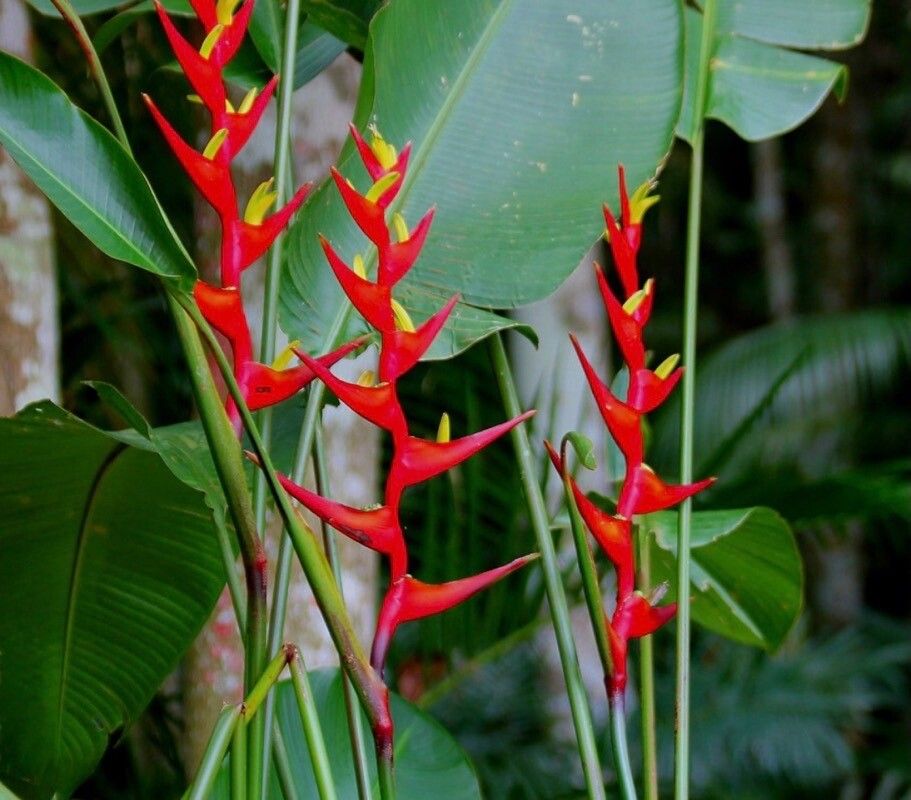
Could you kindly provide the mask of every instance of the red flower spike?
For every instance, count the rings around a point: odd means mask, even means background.
[[[389,287],[374,283],[358,276],[337,254],[326,239],[320,235],[320,243],[336,278],[349,300],[369,324],[384,333],[396,330],[391,304],[391,293]]]
[[[610,324],[621,351],[624,360],[631,370],[638,370],[643,368],[645,364],[645,352],[642,340],[642,329],[635,319],[624,311],[621,305],[614,295],[599,264],[595,263],[594,267],[603,301],[607,311]]]
[[[381,255],[378,273],[378,279],[380,283],[392,287],[411,269],[424,245],[432,223],[436,207],[432,207],[419,222],[406,241],[391,244],[387,250]]]
[[[387,483],[386,503],[395,506],[405,488],[428,480],[457,465],[481,450],[522,422],[534,415],[535,411],[527,411],[517,417],[487,429],[452,441],[441,443],[410,436],[398,443],[397,452]]]
[[[377,180],[390,172],[398,172],[403,175],[406,171],[412,143],[407,144],[399,154],[395,164],[388,168],[383,166],[371,147],[362,136],[352,121],[349,125],[349,130],[365,168],[373,181]]]
[[[327,499],[300,486],[284,475],[278,474],[280,482],[292,497],[317,516],[344,535],[365,546],[390,558],[393,580],[403,577],[407,569],[407,554],[399,523],[393,510],[386,506],[368,510],[358,509]]]
[[[369,386],[343,381],[302,353],[298,355],[342,401],[365,419],[392,433],[392,458],[384,489],[384,505],[375,511],[359,511],[289,486],[302,502],[335,527],[390,557],[392,578],[379,615],[371,656],[372,664],[381,671],[395,630],[403,622],[443,611],[528,562],[528,557],[473,577],[440,585],[425,584],[406,574],[407,558],[404,535],[399,518],[399,502],[406,487],[430,479],[463,461],[531,415],[532,411],[492,428],[450,442],[448,424],[441,425],[436,442],[409,436],[407,420],[397,395],[397,381],[428,351],[459,299],[455,297],[415,331],[392,297],[391,287],[411,269],[425,241],[434,214],[432,209],[409,235],[395,219],[387,223],[385,209],[403,183],[411,146],[406,146],[399,155],[376,134],[370,146],[352,126],[351,135],[374,184],[367,196],[359,194],[334,168],[331,173],[345,205],[364,234],[378,247],[378,266],[376,283],[350,268],[324,238],[320,242],[329,264],[346,295],[369,324],[380,331],[379,386]],[[391,227],[397,228],[394,242]]]
[[[617,443],[628,464],[641,463],[643,456],[643,438],[641,426],[641,416],[635,409],[620,401],[600,379],[585,354],[576,338],[570,334],[571,340],[601,414],[612,436]]]
[[[420,326],[416,332],[402,331],[396,329],[388,333],[383,332],[383,346],[380,357],[379,372],[381,381],[393,381],[412,368],[427,351],[436,337],[444,326],[460,298],[460,295],[454,295],[442,309]]]
[[[621,227],[605,204],[604,213],[613,256],[625,296],[623,304],[615,297],[600,267],[595,265],[597,283],[630,379],[625,401],[616,397],[596,373],[575,337],[571,339],[596,402],[612,437],[624,454],[626,467],[616,514],[612,515],[596,507],[569,477],[570,485],[584,523],[610,560],[617,574],[616,607],[606,628],[611,652],[610,672],[606,677],[606,688],[611,697],[624,693],[627,681],[627,656],[629,639],[653,634],[675,614],[676,605],[655,606],[635,590],[635,563],[632,534],[634,516],[669,508],[709,486],[714,478],[683,486],[667,485],[643,462],[642,416],[662,404],[679,380],[682,370],[674,368],[677,356],[670,358],[653,371],[646,368],[643,331],[649,319],[654,299],[654,286],[651,279],[640,289],[636,260],[640,242],[642,216],[658,199],[648,195],[653,185],[644,183],[630,198],[627,194],[622,166],[619,171]],[[547,445],[552,462],[563,477],[565,466],[553,448]]]
[[[387,248],[390,242],[389,231],[385,222],[384,207],[368,200],[349,184],[347,180],[333,167],[330,171],[345,204],[350,214],[366,236],[379,248]]]
[[[662,404],[677,385],[683,373],[683,367],[679,367],[663,380],[652,371],[644,369],[639,370],[630,378],[629,405],[640,413],[648,413]]]
[[[301,186],[292,198],[284,207],[267,218],[259,225],[250,224],[238,219],[233,220],[225,229],[225,250],[236,254],[228,275],[222,276],[225,282],[236,283],[240,273],[261,257],[269,248],[288,223],[291,217],[303,203],[312,188],[312,182]]]
[[[710,486],[716,478],[708,478],[695,483],[683,485],[672,485],[664,483],[653,471],[644,464],[640,464],[627,474],[618,504],[618,514],[628,518],[634,515],[651,513],[665,509],[677,504]]]
[[[406,437],[408,433],[404,414],[397,400],[395,384],[389,382],[370,387],[348,382],[337,377],[315,360],[305,353],[295,349],[295,353],[344,404],[371,423],[391,432],[396,437]]]
[[[537,554],[518,558],[509,563],[473,576],[439,584],[427,584],[407,575],[394,582],[386,594],[379,615],[376,634],[371,653],[371,665],[382,674],[389,645],[398,625],[444,612],[460,604],[479,592],[516,571],[535,559]]]
[[[614,566],[618,573],[618,593],[628,593],[634,590],[634,577],[630,521],[616,518],[599,508],[585,495],[571,476],[567,476],[569,480],[577,507],[587,528]],[[550,443],[545,439],[544,444],[552,463],[562,478],[565,474],[563,462],[560,456]]]
[[[227,113],[227,120],[228,136],[220,151],[230,160],[241,151],[258,125],[276,89],[279,79],[276,74],[257,95],[250,109],[245,113]]]
[[[638,276],[636,271],[635,254],[623,232],[619,227],[609,207],[605,203],[603,210],[611,250],[625,294],[629,296],[635,292],[638,285]]]
[[[222,288],[212,286],[202,281],[197,281],[194,287],[194,298],[204,318],[221,334],[229,340],[236,365],[242,364],[252,359],[252,342],[240,292],[236,287]]]
[[[218,23],[216,11],[216,6],[214,0],[190,0],[190,4],[194,12],[202,24],[207,34]]]
[[[254,6],[254,0],[246,0],[234,14],[233,19],[216,42],[211,53],[210,60],[220,68],[229,62],[236,54],[245,37]]]
[[[674,603],[663,606],[653,606],[640,594],[634,594],[631,606],[631,617],[628,634],[630,638],[640,638],[652,634],[675,616],[678,604]]]
[[[161,3],[156,0],[156,9],[167,38],[182,69],[193,88],[211,112],[220,113],[225,107],[226,94],[219,66],[210,60],[205,59],[177,30]]]
[[[185,142],[162,114],[148,95],[143,95],[145,102],[164,137],[183,168],[200,192],[222,217],[230,217],[237,214],[236,196],[230,171],[226,165],[217,161],[208,159]]]

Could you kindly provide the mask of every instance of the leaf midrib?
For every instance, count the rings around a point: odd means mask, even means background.
[[[129,448],[125,443],[116,443],[98,466],[91,482],[79,526],[70,582],[64,633],[64,644],[61,656],[60,681],[57,710],[57,721],[54,747],[52,751],[53,767],[56,776],[64,723],[67,686],[67,674],[70,667],[70,655],[72,647],[75,613],[80,578],[82,569],[88,529],[95,503],[99,495],[102,482],[121,454]]]

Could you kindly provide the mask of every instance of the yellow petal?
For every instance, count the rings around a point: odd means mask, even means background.
[[[371,138],[370,148],[383,168],[388,170],[396,164],[398,157],[395,147],[384,140],[375,126],[370,126]]]
[[[373,370],[364,370],[356,381],[357,385],[364,387],[372,387],[376,385],[376,376]]]
[[[225,101],[225,108],[226,112],[231,114],[236,113],[233,105],[230,100],[226,98]]]
[[[674,354],[665,359],[654,371],[656,376],[662,380],[666,379],[674,369],[679,361],[680,355],[678,354]]]
[[[204,40],[199,50],[201,56],[205,59],[209,58],[214,48],[224,31],[226,27],[222,24],[215,25]]]
[[[399,172],[390,172],[375,182],[365,196],[368,201],[374,203],[399,179]]]
[[[242,100],[238,108],[236,113],[241,114],[245,114],[249,112],[252,107],[255,100],[258,95],[258,89],[253,86],[247,93]]]
[[[630,315],[634,313],[639,308],[646,297],[647,293],[645,289],[639,289],[626,300],[622,307],[625,312]]]
[[[363,256],[356,254],[353,260],[353,272],[359,277],[365,280],[367,279],[365,264]]]
[[[219,23],[223,25],[230,25],[233,20],[233,14],[239,0],[217,0],[216,7],[216,16]]]
[[[244,214],[244,221],[249,224],[254,225],[261,225],[266,215],[277,198],[277,194],[272,189],[274,182],[274,178],[271,178],[258,185],[249,198]]]
[[[196,94],[189,94],[185,97],[188,101],[194,104],[202,105],[203,102],[200,96]]]
[[[273,369],[282,370],[288,366],[295,355],[294,348],[299,348],[301,343],[300,340],[295,340],[286,345],[283,349],[276,357],[271,365]]]
[[[399,330],[412,333],[416,331],[414,324],[405,308],[396,300],[392,298],[391,303],[396,326]]]
[[[649,193],[656,187],[656,183],[653,179],[649,179],[638,187],[630,198],[630,211],[631,223],[636,224],[641,223],[646,212],[660,200],[660,196],[649,196]]]
[[[440,420],[437,433],[436,440],[439,443],[449,443],[451,436],[450,418],[448,413],[443,413]]]
[[[397,212],[393,216],[393,225],[399,242],[404,242],[408,240],[410,235],[408,228],[403,216]]]
[[[210,139],[203,151],[203,155],[206,159],[210,160],[214,159],[224,142],[228,134],[228,131],[225,127],[217,131]]]

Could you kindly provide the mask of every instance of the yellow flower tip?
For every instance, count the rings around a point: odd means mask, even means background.
[[[294,353],[294,348],[299,348],[301,344],[300,340],[295,340],[286,345],[274,360],[271,367],[276,370],[282,370],[288,367],[295,354]]]
[[[660,200],[660,196],[650,196],[649,193],[656,187],[656,183],[653,179],[649,179],[638,187],[634,192],[630,198],[630,213],[631,223],[636,224],[640,224],[646,212]]]
[[[203,102],[201,98],[198,94],[187,94],[186,99],[191,103],[199,105],[203,105]]]
[[[641,305],[646,298],[648,293],[645,288],[638,290],[626,300],[622,307],[623,309],[628,315],[632,315]]]
[[[209,59],[215,46],[224,32],[225,28],[225,24],[216,24],[205,38],[199,50],[200,55],[205,59]]]
[[[398,180],[400,176],[398,172],[391,172],[376,181],[364,197],[371,203],[376,203],[383,194]]]
[[[255,86],[246,93],[239,106],[236,113],[241,114],[245,114],[250,111],[258,95],[258,89]]]
[[[230,25],[233,21],[233,14],[238,4],[238,0],[217,0],[216,7],[216,17],[218,22],[225,26]]]
[[[362,255],[358,254],[354,256],[352,268],[355,274],[360,278],[366,280],[367,278],[365,263]]]
[[[652,294],[654,287],[654,278],[648,278],[643,288],[644,291],[647,297]]]
[[[414,324],[405,308],[396,300],[392,298],[391,304],[396,326],[401,331],[412,333],[416,331]]]
[[[204,158],[211,160],[215,158],[228,135],[228,131],[225,127],[217,131],[210,139],[203,151]]]
[[[664,360],[655,370],[655,375],[662,380],[664,380],[668,377],[678,364],[680,358],[680,354],[673,354]]]
[[[274,181],[274,177],[259,184],[253,192],[250,197],[244,212],[244,222],[251,225],[261,225],[267,214],[277,198],[277,193],[273,191]]]
[[[409,240],[410,234],[404,218],[400,213],[396,212],[393,216],[393,224],[399,243]]]
[[[357,385],[364,387],[372,387],[376,385],[376,376],[374,371],[368,369],[363,371],[356,381]]]
[[[232,114],[236,113],[235,109],[233,105],[230,100],[226,98],[225,101],[225,112]]]
[[[437,443],[448,443],[451,439],[451,431],[450,418],[448,414],[444,412],[441,417],[438,428],[436,439]]]
[[[397,162],[398,158],[398,154],[395,147],[387,142],[378,131],[375,125],[371,125],[369,129],[371,134],[370,149],[376,157],[383,169],[391,169]]]

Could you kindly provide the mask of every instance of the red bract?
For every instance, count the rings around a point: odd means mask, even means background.
[[[228,100],[224,79],[224,67],[234,57],[246,33],[254,0],[246,0],[240,7],[212,0],[192,0],[191,4],[206,34],[200,49],[195,48],[178,31],[159,2],[155,5],[168,39],[185,74],[211,118],[211,139],[202,153],[183,140],[148,96],[143,96],[151,114],[184,170],[219,216],[222,230],[220,257],[221,287],[198,281],[194,290],[195,301],[206,320],[228,340],[233,360],[233,373],[250,410],[262,409],[292,396],[315,378],[314,372],[304,364],[284,369],[255,362],[252,341],[240,289],[241,273],[266,252],[305,199],[312,185],[303,185],[283,208],[267,216],[275,198],[271,180],[260,185],[251,195],[243,215],[239,214],[236,189],[230,163],[248,141],[274,93],[279,77],[273,77],[261,91],[251,90],[236,107]],[[319,359],[320,364],[329,367],[359,345],[356,341]],[[230,397],[226,407],[236,431],[240,432],[240,414]]]
[[[378,382],[369,374],[356,383],[345,381],[332,374],[327,365],[300,352],[301,361],[350,409],[391,435],[393,455],[386,479],[383,506],[365,510],[352,508],[317,495],[281,476],[282,484],[300,503],[343,534],[389,558],[391,580],[381,606],[371,654],[372,666],[382,672],[392,637],[399,624],[443,612],[526,564],[533,556],[525,556],[500,567],[469,577],[437,585],[422,583],[408,574],[408,553],[399,514],[401,496],[407,487],[421,483],[459,464],[532,415],[532,411],[475,434],[450,441],[447,416],[435,442],[410,435],[407,419],[398,398],[398,380],[426,353],[459,299],[455,297],[417,329],[402,306],[392,297],[394,285],[412,268],[429,231],[434,212],[428,212],[411,233],[398,213],[387,222],[387,207],[404,182],[409,150],[407,146],[400,155],[375,132],[369,145],[352,125],[351,132],[363,162],[374,182],[367,194],[361,194],[334,169],[332,175],[345,204],[358,226],[377,248],[377,279],[369,280],[361,257],[357,256],[350,268],[325,239],[320,239],[325,255],[345,294],[367,322],[379,332],[380,346]]]
[[[627,653],[629,640],[653,633],[675,614],[675,603],[660,607],[635,590],[635,568],[632,517],[669,508],[709,486],[714,478],[687,485],[667,485],[644,463],[643,416],[664,402],[682,375],[682,368],[675,369],[677,356],[670,357],[654,370],[647,369],[643,333],[649,318],[654,297],[654,281],[648,280],[640,289],[637,262],[643,214],[658,199],[648,195],[652,183],[643,184],[630,198],[627,194],[622,166],[619,170],[621,217],[619,224],[606,204],[604,211],[608,239],[624,295],[624,303],[617,299],[599,265],[595,264],[597,280],[612,330],[628,372],[629,382],[625,398],[618,398],[598,376],[575,337],[570,337],[599,410],[625,461],[625,473],[615,514],[610,514],[593,504],[570,478],[572,492],[584,523],[615,568],[617,579],[616,606],[607,626],[613,669],[606,682],[611,697],[624,692],[627,680]],[[547,443],[552,462],[562,477],[566,467],[558,453]]]

